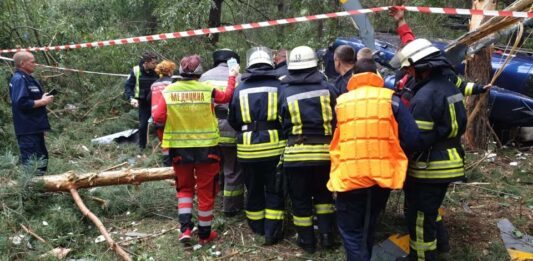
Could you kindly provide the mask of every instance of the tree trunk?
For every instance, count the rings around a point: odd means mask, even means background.
[[[221,8],[222,6],[223,0],[213,0],[213,1],[209,14],[208,27],[219,27],[221,24],[221,16],[222,12]],[[213,34],[211,35],[210,36],[210,42],[213,46],[216,45],[219,39],[219,34]]]
[[[478,103],[480,103],[480,113],[479,113],[467,123],[467,127],[465,135],[466,146],[470,149],[487,149],[489,142],[489,138],[491,134],[488,122],[488,95],[483,95],[467,97],[467,109],[470,115]],[[490,82],[491,62],[492,47],[490,46],[480,51],[469,60],[467,62],[465,68],[465,75],[468,80],[480,83],[486,83]],[[494,10],[496,5],[494,0],[473,0],[472,5],[472,9]],[[478,28],[483,20],[483,16],[474,15],[472,18],[470,26],[470,30],[472,31]]]
[[[72,172],[68,172],[63,174],[38,177],[32,178],[32,183],[38,185],[42,184],[43,190],[52,192],[63,191],[70,191],[73,187],[74,189],[91,187],[117,185],[128,184],[139,184],[143,182],[169,179],[173,179],[175,176],[173,169],[169,167],[165,168],[135,169],[130,169],[97,173],[91,173],[79,174]]]

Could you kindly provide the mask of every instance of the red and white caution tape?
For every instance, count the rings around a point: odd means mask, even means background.
[[[108,76],[128,77],[130,75],[126,74],[122,74],[110,73],[101,72],[89,71],[74,69],[62,67],[57,67],[41,64],[36,64],[37,66],[54,69],[57,70],[73,72],[85,74],[105,75]],[[0,60],[4,60],[13,62],[13,59],[8,57],[0,56]]]
[[[474,15],[493,16],[506,17],[525,18],[529,18],[533,17],[533,12],[525,12],[507,11],[489,10],[467,9],[449,8],[429,7],[405,6],[404,10],[413,12],[428,13],[442,14],[457,15]]]
[[[330,13],[306,16],[282,19],[226,26],[207,28],[170,33],[166,33],[144,36],[119,39],[75,44],[53,46],[47,47],[37,47],[4,49],[0,50],[0,53],[12,53],[23,50],[28,51],[56,51],[74,49],[100,47],[129,44],[164,40],[227,32],[268,27],[289,24],[305,22],[324,19],[328,19],[347,16],[360,14],[375,13],[385,11],[389,9],[388,5],[387,7],[379,7]],[[405,10],[415,12],[443,14],[469,15],[501,16],[522,18],[527,17],[533,17],[533,12],[491,11],[493,10],[476,10],[466,9],[404,6]]]

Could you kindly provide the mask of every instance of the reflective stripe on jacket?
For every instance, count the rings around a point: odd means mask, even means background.
[[[375,73],[362,73],[353,75],[347,86],[349,92],[340,96],[337,100],[336,112],[337,120],[337,127],[330,146],[331,162],[330,180],[327,185],[329,190],[335,192],[342,192],[371,187],[377,185],[383,188],[399,189],[403,187],[407,169],[407,158],[400,145],[398,126],[393,111],[392,98],[394,91],[383,87],[383,79]]]
[[[133,67],[133,71],[135,78],[134,96],[137,100],[139,98],[140,94],[140,74],[141,76],[140,66],[138,65]]]
[[[219,136],[217,122],[212,107],[212,98],[213,88],[205,84],[194,81],[180,81],[168,86],[163,92],[163,95],[166,105],[167,114],[162,143],[162,148],[188,148],[211,147],[217,145]]]

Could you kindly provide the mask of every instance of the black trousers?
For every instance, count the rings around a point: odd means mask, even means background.
[[[284,213],[284,200],[282,190],[276,188],[276,167],[279,160],[270,160],[259,162],[248,162],[240,163],[244,174],[247,191],[246,210],[246,214],[248,221],[250,227],[254,233],[264,235],[269,238],[275,238],[281,236],[282,225]]]
[[[318,228],[320,233],[333,233],[335,216],[332,194],[328,189],[326,185],[329,178],[330,164],[319,166],[289,167],[284,169],[288,180],[288,190],[292,205],[293,222],[298,232],[300,243],[306,245],[314,245],[316,242],[314,235],[312,219],[314,212],[316,215]]]
[[[370,260],[372,253],[372,249],[379,216],[385,208],[391,190],[377,186],[374,186],[369,188],[352,190],[347,192],[338,192],[336,202],[337,222],[341,236],[342,236],[347,259],[351,261]]]
[[[148,121],[151,116],[151,102],[143,99],[138,99],[139,105],[138,109],[139,117],[139,129],[138,127],[139,133],[138,131],[139,137],[139,146],[142,150],[146,147],[147,141],[148,125]]]
[[[17,141],[19,146],[20,154],[20,162],[24,165],[28,165],[31,160],[41,160],[41,164],[39,166],[37,175],[42,175],[47,172],[48,158],[48,152],[45,143],[44,133],[37,133],[34,134],[17,135]]]
[[[425,183],[413,180],[408,177],[405,183],[404,187],[406,203],[408,207],[405,213],[408,228],[410,236],[410,252],[409,256],[410,260],[436,260],[437,238],[438,225],[437,224],[438,210],[442,203],[446,193],[449,183]]]

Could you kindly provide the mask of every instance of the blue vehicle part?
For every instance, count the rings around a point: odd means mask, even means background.
[[[490,90],[489,103],[491,109],[490,118],[491,122],[497,125],[504,125],[507,127],[516,127],[520,126],[525,127],[533,127],[533,98],[502,88],[494,87]]]

